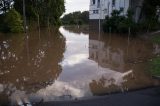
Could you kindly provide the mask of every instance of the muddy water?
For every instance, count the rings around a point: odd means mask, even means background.
[[[120,36],[113,34],[106,34],[100,33],[93,31],[89,31],[87,27],[60,27],[59,31],[52,28],[30,31],[25,35],[24,34],[14,35],[8,35],[0,34],[0,104],[10,104],[12,105],[17,104],[59,100],[71,100],[83,98],[90,98],[90,97],[108,94],[111,94],[115,92],[122,92],[154,86],[159,85],[159,81],[152,79],[151,75],[148,72],[149,66],[149,62],[155,56],[160,54],[160,45],[153,44],[149,41],[143,39],[137,38],[132,38],[128,36]]]

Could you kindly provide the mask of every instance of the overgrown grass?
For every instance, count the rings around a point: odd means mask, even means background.
[[[153,76],[157,76],[160,77],[160,56],[154,58],[153,59],[150,63],[151,63],[151,66],[150,71]],[[157,34],[151,37],[151,41],[156,44],[160,44],[160,34]]]
[[[160,76],[160,57],[158,57],[154,58],[151,62],[151,74],[154,76]]]
[[[152,37],[152,42],[155,43],[160,44],[160,35],[156,35]]]

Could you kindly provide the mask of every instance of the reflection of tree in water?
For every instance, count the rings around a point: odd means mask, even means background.
[[[81,34],[81,33],[85,34],[89,34],[89,27],[87,26],[64,26],[63,28],[68,31],[74,33]]]
[[[59,62],[61,62],[63,58],[63,54],[65,50],[65,40],[63,36],[59,32],[55,30],[51,30],[49,31],[45,29],[41,30],[41,37],[39,40],[38,33],[39,32],[32,32],[28,33],[29,37],[27,41],[25,40],[23,35],[18,37],[17,36],[15,40],[12,36],[8,38],[6,38],[0,41],[0,61],[0,84],[3,84],[5,89],[7,89],[6,91],[10,90],[10,91],[14,92],[14,90],[22,90],[28,92],[28,93],[35,92],[40,89],[45,87],[49,84],[53,83],[54,80],[58,77],[62,70],[61,65],[60,67]],[[27,46],[28,44],[28,48],[26,48]]]

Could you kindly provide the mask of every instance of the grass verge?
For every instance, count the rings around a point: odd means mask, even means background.
[[[151,62],[151,74],[154,76],[159,76],[160,78],[160,57],[158,57],[154,58]]]
[[[153,43],[160,44],[160,35],[156,35],[151,38],[153,39],[151,39]]]

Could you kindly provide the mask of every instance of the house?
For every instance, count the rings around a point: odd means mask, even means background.
[[[90,9],[89,13],[90,11],[89,17],[90,21],[96,21],[100,19],[100,20],[104,20],[106,16],[111,16],[112,11],[115,10],[121,10],[122,8],[123,12],[120,14],[125,16],[126,15],[127,15],[128,8],[129,9],[131,9],[132,10],[134,14],[133,16],[133,20],[136,22],[138,22],[141,12],[141,10],[143,3],[144,0],[90,0]]]

